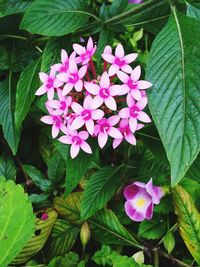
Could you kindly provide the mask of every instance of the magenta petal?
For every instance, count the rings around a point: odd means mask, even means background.
[[[133,185],[126,186],[123,193],[125,197],[127,200],[131,200],[138,192],[139,191],[139,187],[133,184]]]
[[[146,212],[146,219],[150,220],[152,218],[153,214],[153,209],[154,205],[152,202],[147,209]]]
[[[145,213],[138,211],[135,210],[132,206],[130,201],[126,201],[125,206],[125,211],[126,213],[130,218],[131,219],[138,222],[143,221],[145,218]]]

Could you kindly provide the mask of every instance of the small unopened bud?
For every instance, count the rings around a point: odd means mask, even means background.
[[[86,221],[82,224],[80,232],[80,239],[83,246],[86,246],[90,239],[91,235],[90,228],[87,222]]]
[[[170,231],[169,230],[165,236],[164,237],[164,241],[163,239],[164,246],[168,253],[168,254],[172,254],[171,253],[173,250],[175,246],[175,240],[172,232]]]
[[[132,256],[134,258],[135,262],[139,264],[140,265],[142,265],[144,262],[144,255],[143,251],[140,251],[136,253]]]

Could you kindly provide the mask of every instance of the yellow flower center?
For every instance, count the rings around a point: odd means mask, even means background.
[[[137,200],[136,205],[136,206],[140,208],[144,206],[146,202],[147,201],[143,198],[141,198]]]

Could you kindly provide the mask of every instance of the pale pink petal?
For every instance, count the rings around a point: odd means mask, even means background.
[[[65,135],[65,136],[60,137],[58,140],[63,143],[66,144],[72,144],[72,137],[70,136]]]
[[[83,82],[84,81],[80,80],[76,82],[74,86],[76,91],[78,92],[82,92],[81,91],[83,87]]]
[[[52,116],[50,116],[46,115],[48,116],[43,116],[40,120],[45,123],[51,125],[52,125],[54,121],[53,120]]]
[[[84,124],[85,123],[82,117],[80,116],[79,116],[75,118],[70,127],[72,131],[73,130],[76,130],[82,127]]]
[[[127,83],[130,78],[127,74],[121,71],[118,71],[117,74],[118,78],[124,83]]]
[[[80,150],[80,146],[76,144],[72,144],[70,150],[70,152],[71,158],[75,158],[78,154]]]
[[[107,72],[104,72],[101,77],[100,80],[100,87],[103,88],[109,88],[110,84],[110,78]]]
[[[146,106],[148,102],[148,101],[147,97],[143,97],[140,101],[137,102],[136,106],[141,110],[143,110]]]
[[[87,71],[87,66],[83,66],[79,69],[78,74],[80,79],[82,79],[85,75]]]
[[[150,123],[151,121],[150,117],[144,112],[142,111],[140,111],[137,117],[138,119],[139,120],[143,122]]]
[[[124,50],[122,45],[120,44],[118,44],[115,50],[115,56],[120,57],[118,58],[123,58],[124,56]]]
[[[114,138],[123,138],[122,134],[121,133],[117,128],[111,127],[110,127],[107,133],[109,133],[107,134]]]
[[[61,51],[61,61],[64,65],[68,60],[68,56],[67,52],[63,49]]]
[[[51,68],[50,70],[49,77],[52,79],[56,78],[55,77],[56,72],[54,68]]]
[[[103,54],[112,54],[112,50],[111,46],[107,45],[104,49]],[[112,62],[111,61],[111,63],[112,63]]]
[[[132,117],[130,117],[129,122],[129,126],[132,133],[134,133],[136,131],[137,127],[137,119]]]
[[[88,51],[92,51],[94,45],[93,41],[91,37],[89,37],[87,44],[87,49]]]
[[[114,115],[110,117],[107,119],[107,121],[109,124],[109,125],[113,126],[117,124],[119,122],[120,118],[120,116],[118,115]]]
[[[134,82],[138,81],[141,75],[141,68],[142,67],[138,66],[134,68],[131,74],[131,78]]]
[[[86,82],[85,84],[84,82],[84,86],[86,90],[90,93],[94,95],[97,95],[99,91],[100,87],[96,84]]]
[[[45,104],[50,107],[56,109],[58,109],[60,106],[60,101],[56,100],[50,100],[45,103]]]
[[[60,129],[54,124],[53,123],[52,130],[52,137],[55,138],[58,136]]]
[[[119,111],[119,114],[121,118],[126,119],[124,118],[129,118],[130,116],[130,112],[129,108],[123,108],[123,109]]]
[[[98,108],[99,107],[103,104],[103,99],[99,96],[95,96],[92,102],[91,108],[94,109]]]
[[[86,49],[82,46],[78,44],[73,44],[73,48],[78,55],[80,55],[86,53]]]
[[[68,134],[68,128],[63,124],[61,124],[60,129],[63,133]]]
[[[138,84],[139,89],[146,89],[151,87],[152,85],[153,84],[149,82],[144,80],[140,80],[139,79]]]
[[[63,91],[62,93],[64,97],[66,95],[72,90],[73,87],[73,84],[72,83],[68,83],[64,86]]]
[[[126,99],[128,107],[131,107],[136,104],[135,103],[134,99],[130,93],[126,96],[128,97]]]
[[[48,88],[47,94],[48,100],[53,100],[54,96],[54,88],[50,88],[49,90]]]
[[[83,107],[79,104],[75,102],[73,102],[71,106],[72,110],[77,114],[80,115],[83,110]]]
[[[45,94],[47,91],[48,90],[46,86],[44,85],[43,85],[39,88],[38,88],[35,94],[36,95],[40,96],[41,95]]]
[[[109,97],[105,99],[105,103],[107,107],[114,111],[118,108],[117,107],[115,99],[111,96],[109,96]]]
[[[60,73],[57,75],[57,79],[63,82],[67,82],[68,80],[68,74],[64,73]]]
[[[125,65],[120,68],[125,72],[130,74],[132,72],[132,68],[128,65]]]
[[[110,95],[113,96],[119,95],[123,95],[128,93],[129,89],[127,86],[121,85],[114,85],[110,86]]]
[[[90,154],[92,154],[92,150],[88,143],[84,141],[81,143],[81,149],[87,153]]]
[[[128,215],[130,219],[138,222],[143,221],[145,218],[145,211],[138,211],[132,206],[131,201],[126,201],[125,206],[125,211],[127,215]]]
[[[140,101],[142,98],[140,91],[137,89],[133,89],[135,90],[131,90],[131,94],[134,99],[138,101]]]
[[[138,54],[136,53],[132,53],[127,55],[123,58],[125,60],[127,64],[130,64],[131,63],[137,58]]]
[[[110,67],[108,72],[109,76],[113,76],[114,75],[119,71],[120,67],[118,65],[114,64],[113,63]]]
[[[53,87],[56,88],[57,88],[63,85],[63,82],[57,79],[56,78],[53,82]]]
[[[138,123],[137,126],[137,130],[136,128],[137,131],[143,128],[144,126],[144,124]]]
[[[90,109],[93,99],[91,99],[93,98],[89,95],[85,97],[83,104],[84,109]]]
[[[121,143],[123,140],[123,138],[115,138],[113,141],[113,145],[112,143],[113,149],[117,149],[115,148],[118,147]]]
[[[40,80],[44,83],[47,83],[49,77],[48,74],[44,73],[45,72],[40,72],[39,75]]]
[[[92,119],[94,120],[98,120],[102,118],[103,118],[104,114],[104,112],[102,110],[98,109],[96,110],[92,110]]]
[[[88,132],[86,131],[83,131],[79,132],[78,136],[83,140],[86,140],[89,136]]]
[[[69,62],[69,69],[70,73],[74,73],[73,74],[78,72],[77,64],[76,64],[75,60],[70,59]]]
[[[107,62],[113,64],[115,60],[115,57],[114,56],[110,54],[104,54],[106,53],[102,54],[102,58]]]
[[[87,121],[86,120],[85,124],[88,131],[90,135],[93,135],[94,131],[94,122],[92,119]]]
[[[136,145],[136,140],[135,136],[131,133],[128,133],[128,134],[124,136],[125,140],[129,143],[133,145]]]
[[[103,132],[100,132],[98,136],[98,143],[101,149],[102,148],[103,148],[107,142],[108,138],[108,134]]]

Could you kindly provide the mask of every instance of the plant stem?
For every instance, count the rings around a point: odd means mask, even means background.
[[[161,255],[166,258],[177,264],[178,266],[183,267],[191,267],[191,265],[189,265],[171,256],[170,256],[166,253],[160,250],[159,252],[160,254]]]
[[[159,267],[159,258],[158,249],[156,248],[153,249],[154,257],[154,267]]]
[[[0,37],[7,38],[11,38],[15,39],[24,40],[24,41],[28,39],[27,38],[22,36],[14,35],[0,35]]]

